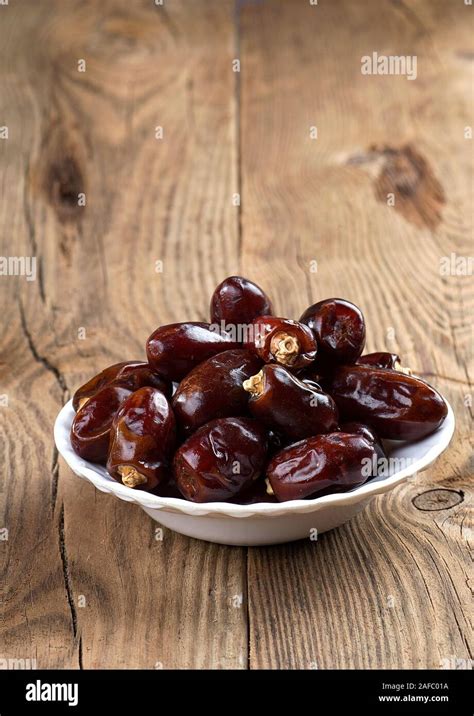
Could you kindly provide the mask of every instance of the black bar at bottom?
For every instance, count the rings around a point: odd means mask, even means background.
[[[472,714],[472,672],[468,670],[412,670],[356,671],[352,670],[260,671],[122,670],[75,671],[71,670],[12,670],[0,671],[0,716],[11,716],[21,714],[93,714],[98,710],[135,713],[150,709],[159,713],[169,709],[173,712],[186,706],[222,714],[241,706],[247,710],[261,701],[266,710],[275,703],[283,707],[289,701],[293,711],[321,712],[320,707],[352,710],[358,707],[370,707],[371,713],[382,714]]]

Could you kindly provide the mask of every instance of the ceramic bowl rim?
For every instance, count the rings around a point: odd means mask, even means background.
[[[422,442],[439,434],[439,440],[433,444],[423,457],[390,476],[372,480],[348,492],[331,494],[311,499],[289,501],[280,503],[257,503],[246,505],[221,502],[193,503],[182,498],[162,497],[140,490],[134,490],[119,483],[106,474],[105,469],[100,466],[83,460],[72,449],[69,433],[74,413],[71,399],[60,411],[54,424],[54,437],[58,451],[75,474],[91,482],[97,489],[114,495],[120,499],[137,504],[144,508],[182,514],[191,516],[242,517],[266,517],[303,514],[316,511],[323,508],[343,506],[353,504],[379,494],[385,493],[403,482],[409,477],[427,468],[448,446],[454,433],[455,424],[454,413],[449,403],[445,400],[448,410],[446,419],[437,431],[417,442]]]

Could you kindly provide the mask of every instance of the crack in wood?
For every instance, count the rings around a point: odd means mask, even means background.
[[[71,617],[74,640],[76,641],[78,634],[78,625],[77,610],[75,604],[73,595],[72,584],[66,547],[65,534],[64,503],[61,508],[58,526],[59,545],[63,574],[64,583],[66,592],[67,601],[69,606]],[[82,668],[82,637],[80,637],[78,643],[78,652],[79,668]]]
[[[61,403],[64,403],[69,397],[69,390],[65,380],[60,370],[45,357],[40,355],[37,350],[32,336],[27,324],[23,304],[19,299],[19,307],[21,327],[26,339],[30,351],[35,361],[39,363],[49,372],[53,374],[61,390]],[[59,476],[58,452],[56,446],[54,446],[50,472],[52,477],[51,492],[51,506],[52,514],[54,515],[57,497]]]
[[[53,451],[52,461],[51,468],[52,481],[51,492],[51,504],[52,514],[54,515],[57,497],[58,488],[59,472],[59,461],[58,463],[59,454],[57,449],[54,444]]]
[[[55,365],[51,363],[49,359],[39,354],[35,346],[32,335],[28,328],[25,315],[23,304],[21,300],[19,300],[19,306],[21,327],[27,341],[27,343],[31,353],[36,361],[45,367],[45,369],[52,373],[61,389],[63,398],[69,395],[67,384],[60,370]]]

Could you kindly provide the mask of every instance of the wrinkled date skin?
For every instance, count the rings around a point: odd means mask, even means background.
[[[372,427],[381,438],[400,440],[414,440],[422,438],[431,433],[439,427],[447,415],[447,405],[438,392],[423,380],[393,370],[356,365],[340,367],[333,375],[328,389],[336,402],[343,420],[362,422]]]
[[[167,396],[171,396],[171,384],[163,378],[152,371],[148,363],[139,361],[129,361],[115,364],[105,369],[78,389],[74,395],[73,400],[73,406],[76,411],[90,398],[106,385],[119,384],[133,391],[145,386],[151,386],[160,389]]]
[[[146,348],[148,361],[152,369],[169,380],[180,382],[196,365],[221,352],[229,349],[243,347],[240,343],[232,340],[227,334],[212,329],[210,324],[199,322],[187,322],[166,325],[159,328],[149,337]]]
[[[197,366],[182,380],[173,398],[172,406],[180,428],[184,435],[189,434],[206,423],[214,419],[233,416],[237,417],[248,414],[249,393],[243,388],[243,381],[249,378],[259,370],[262,364],[261,360],[252,352],[242,349],[235,349],[220,353]]]
[[[274,362],[283,365],[290,370],[301,369],[313,362],[317,353],[317,344],[312,332],[304,324],[288,319],[270,316],[261,316],[254,321],[249,328],[249,334],[245,343],[245,347],[254,351],[265,363]]]
[[[266,364],[257,375],[244,382],[244,388],[250,393],[249,408],[252,414],[269,428],[283,435],[292,440],[298,440],[321,433],[331,432],[337,429],[338,419],[338,414],[336,406],[332,398],[321,391],[313,384],[303,382],[283,367],[275,364]]]
[[[176,443],[176,432],[175,419],[169,403],[161,391],[150,387],[143,387],[129,396],[116,415],[111,432],[110,447],[107,463],[107,469],[114,479],[129,487],[148,490],[152,490],[167,479],[171,455]]]
[[[365,343],[366,332],[364,318],[359,308],[350,302],[339,298],[331,298],[319,302],[309,307],[301,316],[300,322],[307,325],[315,336],[318,347],[318,361],[323,371],[333,367],[334,365],[355,363],[362,353]]]
[[[106,385],[88,400],[76,413],[71,428],[71,444],[76,453],[85,460],[102,464],[106,463],[113,420],[124,401],[131,395],[132,391],[120,385]]]
[[[194,502],[221,501],[234,497],[258,478],[264,468],[267,449],[267,433],[263,426],[251,418],[225,418],[214,420],[197,430],[176,452],[173,464],[174,475],[178,488],[185,498]]]
[[[326,494],[346,491],[362,484],[368,479],[366,473],[374,458],[375,452],[373,444],[360,435],[338,432],[308,438],[288,447],[273,458],[267,468],[267,476],[274,494],[279,502],[320,496]]]
[[[363,365],[394,370],[398,370],[401,364],[400,357],[396,354],[385,352],[376,352],[363,355],[357,360],[357,365]]]
[[[273,315],[273,309],[271,301],[265,293],[258,285],[247,279],[239,276],[231,276],[219,284],[212,295],[210,309],[211,322],[220,325],[222,321],[228,326],[248,325],[256,318],[263,315]]]

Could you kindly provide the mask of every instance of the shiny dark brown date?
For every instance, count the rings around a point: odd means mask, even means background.
[[[237,326],[248,325],[256,318],[263,315],[273,315],[273,309],[271,301],[265,293],[258,285],[243,277],[237,276],[232,276],[227,278],[216,287],[211,299],[210,314],[212,323],[229,326]]]
[[[108,367],[95,376],[79,388],[75,393],[73,399],[73,406],[75,410],[85,404],[85,402],[105,386],[113,384],[120,385],[134,391],[142,387],[147,386],[158,388],[167,396],[171,396],[171,383],[152,371],[148,363],[139,361],[129,361],[115,364]]]
[[[231,340],[230,336],[214,329],[210,324],[199,322],[187,322],[166,325],[159,328],[149,337],[146,348],[148,361],[152,369],[169,380],[178,382],[188,374],[196,365],[221,352],[229,349],[243,347],[238,341]]]
[[[311,331],[306,325],[287,319],[270,316],[261,316],[252,323],[245,345],[248,349],[253,351],[265,362],[276,362],[291,370],[303,368],[314,361],[317,351],[316,341]]]
[[[365,322],[362,313],[358,307],[346,300],[338,298],[331,298],[319,302],[309,307],[300,318],[300,322],[307,325],[313,333],[316,339],[318,347],[318,362],[323,370],[334,365],[354,363],[360,356],[364,348],[366,335]]]
[[[106,464],[112,424],[116,414],[123,403],[132,393],[129,389],[119,385],[106,385],[97,392],[80,407],[76,413],[71,428],[71,443],[76,453],[85,460],[102,464]]]
[[[324,435],[320,435],[303,440],[288,447],[276,455],[267,467],[266,475],[275,496],[281,502],[291,500],[322,496],[324,494],[347,491],[364,483],[368,478],[375,454],[375,450],[372,443],[360,435],[337,432]]]
[[[193,369],[181,382],[173,398],[172,406],[179,425],[184,434],[189,434],[212,419],[234,416],[242,416],[248,413],[249,394],[243,388],[243,382],[258,371],[262,364],[261,360],[253,353],[244,349],[235,349],[220,353],[205,361]]]
[[[150,490],[167,480],[171,457],[176,441],[176,431],[174,415],[166,398],[161,391],[150,387],[143,387],[128,397],[119,410],[113,422],[107,466],[109,473],[118,481],[129,487]]]
[[[374,430],[365,424],[357,422],[348,422],[340,425],[340,432],[357,434],[364,438],[373,444],[378,458],[387,458],[382,442]]]
[[[447,416],[447,405],[438,392],[423,380],[394,370],[357,365],[340,367],[333,375],[327,387],[337,404],[342,420],[362,422],[372,427],[381,438],[400,440],[414,440],[422,438],[437,429]]]
[[[196,502],[218,501],[227,500],[237,495],[259,477],[263,471],[267,452],[267,432],[257,421],[250,418],[231,418],[215,419],[199,429],[188,438],[177,451],[173,463],[174,478],[181,493],[186,499]]]
[[[250,393],[249,408],[252,414],[269,428],[283,435],[292,440],[299,440],[320,433],[331,432],[337,428],[338,420],[337,408],[332,398],[320,390],[318,385],[302,382],[285,368],[276,364],[266,364],[259,373],[244,382],[244,388]]]

